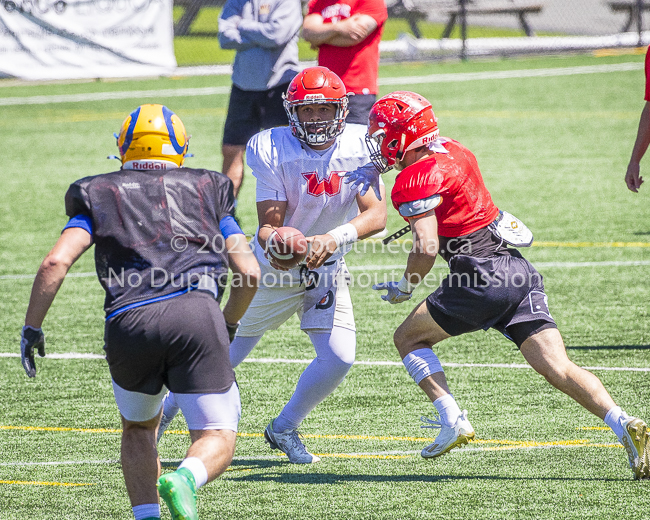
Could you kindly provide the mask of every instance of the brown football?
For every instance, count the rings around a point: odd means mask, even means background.
[[[267,251],[269,255],[273,257],[273,262],[285,268],[293,268],[298,266],[306,258],[309,249],[309,245],[304,235],[297,229],[292,227],[284,226],[276,229],[267,242]]]

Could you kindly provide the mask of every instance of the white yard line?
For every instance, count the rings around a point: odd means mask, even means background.
[[[485,368],[508,369],[532,369],[528,364],[472,363],[442,363],[443,367],[456,368]],[[263,358],[247,358],[242,362],[249,363],[272,364],[300,364],[305,365],[311,363],[313,359],[264,358]],[[64,353],[58,354],[54,353],[50,354],[48,353],[46,357],[50,359],[64,360],[75,359],[105,359],[105,355],[84,353]],[[616,367],[586,366],[582,368],[589,370],[633,372],[650,372],[650,367]],[[392,361],[355,361],[354,365],[375,366],[403,366],[402,362]],[[0,358],[16,358],[21,357],[19,353],[6,353],[0,353]]]
[[[435,74],[424,76],[379,78],[379,85],[391,85],[459,82],[492,80],[499,79],[513,79],[539,77],[548,77],[617,72],[641,70],[644,66],[644,62],[625,62],[627,63],[554,68],[528,69],[463,73]]]
[[[187,88],[152,90],[144,90],[122,91],[87,93],[60,95],[13,97],[0,98],[0,106],[21,105],[34,105],[68,103],[140,98],[144,99],[151,98],[164,98],[194,96],[223,95],[229,94],[231,87],[205,87],[203,88]]]
[[[547,268],[575,268],[598,267],[625,267],[650,266],[650,260],[641,260],[637,261],[606,261],[584,262],[533,262],[534,267],[542,269]],[[404,269],[405,264],[391,264],[387,265],[372,265],[348,266],[349,271],[376,271],[400,269]],[[33,280],[36,274],[14,274],[12,275],[1,275],[0,280]],[[79,278],[96,277],[96,272],[82,272],[80,273],[69,273],[66,278]],[[442,263],[434,266],[434,268],[447,268],[447,265]]]
[[[466,73],[434,74],[423,76],[404,76],[379,79],[379,86],[398,85],[402,86],[426,83],[441,83],[491,80],[564,76],[641,70],[644,66],[644,62],[628,62],[624,63],[585,66],[514,70],[504,71],[490,71]],[[147,90],[117,91],[89,93],[16,97],[8,97],[0,98],[0,106],[13,106],[50,104],[113,100],[120,99],[131,99],[166,98],[192,96],[226,95],[230,93],[230,86],[225,87],[214,87]]]

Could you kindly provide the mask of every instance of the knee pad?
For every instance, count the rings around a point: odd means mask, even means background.
[[[409,374],[418,385],[424,378],[425,378],[434,373],[441,372],[445,373],[436,354],[429,348],[423,348],[411,352],[404,357],[403,363]]]

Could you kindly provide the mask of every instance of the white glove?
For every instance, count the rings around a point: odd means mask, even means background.
[[[395,304],[404,302],[408,300],[412,297],[412,292],[405,292],[399,289],[399,282],[388,282],[373,285],[373,290],[386,290],[388,291],[386,295],[381,295],[381,299],[390,303]]]
[[[370,162],[362,166],[351,172],[343,173],[339,174],[344,176],[344,182],[347,184],[351,183],[352,184],[351,188],[357,188],[361,196],[365,195],[370,187],[373,189],[378,199],[382,200],[380,189],[379,178],[380,174],[374,164]]]

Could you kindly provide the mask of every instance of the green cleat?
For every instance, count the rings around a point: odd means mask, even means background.
[[[158,479],[157,487],[160,495],[168,506],[173,520],[198,520],[198,515],[196,507],[196,486],[194,478],[191,472],[184,468],[180,468],[176,472],[165,474]]]

